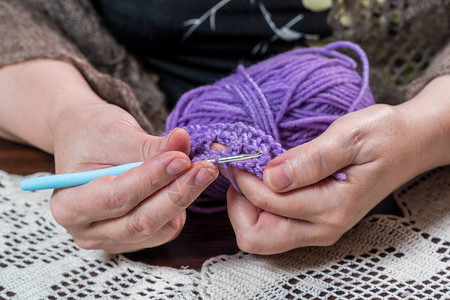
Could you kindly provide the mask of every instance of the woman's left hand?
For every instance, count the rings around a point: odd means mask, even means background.
[[[427,88],[415,98],[399,106],[377,105],[345,115],[337,120],[319,137],[309,142],[291,149],[271,161],[264,171],[264,183],[248,172],[234,168],[230,170],[243,195],[240,194],[231,186],[227,195],[229,216],[236,235],[239,248],[247,252],[262,254],[274,254],[305,246],[324,246],[333,244],[371,210],[378,203],[399,186],[420,173],[435,167],[449,163],[449,125],[448,114],[450,106],[448,101],[441,101],[445,106],[429,108],[432,100],[424,101],[429,97],[439,100],[435,87],[427,92]],[[337,172],[344,172],[346,180],[337,180],[332,175]],[[434,82],[428,85],[438,85]]]

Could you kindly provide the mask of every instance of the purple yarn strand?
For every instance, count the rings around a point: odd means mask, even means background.
[[[369,78],[369,63],[367,57],[362,49],[359,45],[346,41],[340,41],[328,45],[325,47],[326,49],[347,48],[353,50],[359,57],[361,61],[362,65],[362,85],[360,89],[360,93],[359,94],[350,107],[347,112],[351,112],[357,109],[357,107],[362,99],[364,94],[368,90]]]
[[[368,84],[369,76],[369,62],[363,50],[356,44],[346,41],[338,41],[321,48],[310,48],[298,49],[281,54],[247,68],[238,66],[236,73],[211,85],[197,88],[186,93],[182,96],[166,122],[166,134],[176,127],[186,128],[191,138],[191,149],[190,156],[193,161],[214,158],[217,166],[217,159],[222,156],[262,151],[263,155],[255,159],[220,165],[230,180],[221,175],[206,189],[198,200],[190,207],[191,211],[209,213],[224,210],[226,191],[231,183],[239,193],[239,188],[227,167],[231,166],[249,171],[262,180],[264,169],[271,160],[287,150],[312,140],[324,132],[330,124],[343,115],[375,104]],[[338,51],[339,47],[353,51],[359,59],[361,67],[361,76],[356,71],[358,64],[354,59]],[[228,147],[225,151],[215,151],[210,148],[215,141]],[[346,175],[342,171],[329,175],[338,180],[346,180]],[[218,206],[207,206],[218,201],[222,204]]]

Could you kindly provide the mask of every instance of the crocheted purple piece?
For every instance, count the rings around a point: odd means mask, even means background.
[[[186,93],[181,97],[166,122],[166,133],[178,126],[186,129],[191,139],[191,149],[190,158],[194,161],[242,153],[251,153],[259,150],[263,152],[262,156],[250,160],[235,162],[228,164],[251,172],[261,179],[266,165],[274,158],[289,149],[314,139],[326,130],[331,123],[341,116],[374,104],[373,97],[368,85],[369,64],[366,55],[359,46],[350,42],[341,41],[330,44],[323,48],[306,48],[287,52],[246,68],[239,66],[236,73],[211,85],[197,88]],[[230,182],[224,177],[220,175],[191,207],[194,211],[211,212],[224,209],[224,202]],[[362,78],[356,71],[358,64],[351,58],[335,50],[337,48],[346,48],[355,52],[360,58],[362,70]],[[215,151],[211,149],[212,142],[217,142],[228,147],[226,151]],[[227,173],[234,187],[239,191],[238,187],[229,173],[225,164],[221,164]],[[333,176],[339,180],[345,180],[345,174],[339,172]]]

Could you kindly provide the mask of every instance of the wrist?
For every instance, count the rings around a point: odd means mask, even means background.
[[[47,117],[47,124],[50,136],[52,137],[51,152],[54,153],[54,147],[55,139],[59,130],[63,127],[65,123],[75,123],[76,118],[80,122],[89,122],[88,118],[81,119],[82,115],[86,117],[89,110],[87,106],[105,103],[90,87],[82,75],[72,64],[61,61],[45,61],[41,66],[36,66],[35,75],[43,74],[44,68],[50,78],[46,78],[45,82],[46,86],[41,92],[48,97],[48,102],[50,106]],[[52,85],[49,84],[51,81]]]
[[[94,107],[107,105],[105,101],[104,101],[91,90],[79,89],[78,91],[68,89],[55,92],[53,101],[54,105],[50,113],[48,120],[48,125],[52,138],[52,151],[54,154],[57,140],[66,139],[74,135],[78,131],[86,125],[95,122],[96,117],[92,115],[94,111],[98,111]]]
[[[0,136],[35,146],[49,153],[53,153],[53,146],[54,130],[62,111],[69,110],[70,106],[79,105],[83,103],[101,100],[91,89],[77,69],[69,63],[62,61],[42,59],[37,59],[6,66],[0,70],[0,89],[2,93],[2,98],[0,102]]]
[[[413,134],[413,138],[410,146],[415,147],[416,157],[419,161],[417,173],[423,172],[439,166],[450,164],[450,94],[447,87],[450,86],[450,76],[442,76],[436,78],[430,82],[412,99],[396,107],[398,111],[403,117],[405,124]]]

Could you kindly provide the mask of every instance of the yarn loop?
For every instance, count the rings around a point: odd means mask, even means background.
[[[345,41],[338,41],[321,48],[311,48],[297,49],[278,55],[247,68],[238,65],[236,73],[211,85],[199,87],[184,94],[168,118],[166,124],[166,132],[178,127],[186,129],[191,139],[191,160],[195,161],[242,153],[251,153],[259,150],[263,152],[262,156],[251,160],[229,163],[232,166],[246,170],[262,179],[264,168],[272,159],[289,149],[307,142],[317,137],[327,129],[330,124],[343,115],[375,104],[368,83],[369,65],[366,55],[358,45]],[[239,191],[226,165],[221,165],[231,181],[221,175],[190,208],[195,211],[210,212],[224,209],[223,205],[211,207],[207,204],[214,200],[223,201],[230,182]],[[361,77],[357,71],[358,65],[354,59],[336,50],[338,47],[353,51],[358,57],[361,63]],[[216,151],[211,149],[212,142],[217,142],[228,147],[226,151]]]

